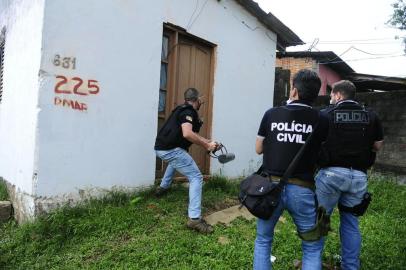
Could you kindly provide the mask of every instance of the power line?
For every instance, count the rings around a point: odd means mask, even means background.
[[[319,38],[315,38],[313,42],[311,44],[308,50],[310,53],[312,49],[316,47],[319,42]]]
[[[192,19],[196,12],[198,8],[199,4],[199,0],[196,0],[196,3],[195,8],[190,18],[189,17],[189,21],[188,21],[186,29],[189,29],[189,25],[191,24]]]
[[[406,56],[406,54],[402,54],[400,55],[384,56],[378,57],[362,58],[354,59],[350,59],[343,61],[345,60],[339,61],[333,61],[321,62],[318,64],[327,64],[342,63],[354,61],[359,61],[366,60],[377,59],[390,58]]]
[[[403,42],[400,40],[395,40],[395,39],[391,41],[372,42],[364,41],[366,42],[322,42],[321,40],[320,44],[329,45],[345,45],[349,44],[356,45],[378,45],[391,44],[395,44]]]
[[[330,40],[332,41],[324,40],[324,41],[319,39],[318,45],[319,44],[335,44],[339,45],[354,44],[378,44],[397,43],[402,42],[402,38],[406,38],[406,36],[399,36],[401,37],[386,38],[366,39],[345,40]],[[307,41],[303,43],[306,44],[311,44],[315,41]],[[302,45],[302,43],[298,42],[294,43],[291,44],[295,45]]]
[[[371,53],[357,48],[353,46],[352,45],[352,49],[356,50],[369,55],[393,55],[398,53],[399,52],[387,53],[380,53],[382,54]]]
[[[394,39],[385,41],[384,40],[378,41],[372,41],[374,40],[368,41],[369,40],[361,41],[335,41],[337,42],[329,41],[321,41],[321,43],[326,44],[384,44],[388,43],[401,42],[401,40],[393,38]]]
[[[202,12],[205,8],[206,4],[207,4],[208,0],[206,0],[202,6],[199,12],[193,20],[189,25],[186,30],[188,31],[200,16]],[[193,13],[191,17],[192,18],[197,9],[198,3],[199,5],[199,0],[197,0],[197,4],[194,12]]]
[[[331,62],[339,58],[343,55],[345,54],[352,49],[352,45],[351,47],[347,48],[344,52],[332,59],[327,58],[329,63],[330,62]]]
[[[309,53],[313,49],[320,51],[316,46],[319,44],[339,44],[341,45],[350,44],[351,46],[338,56],[332,59],[327,60],[332,61],[340,57],[352,49],[356,50],[363,53],[370,55],[392,55],[397,52],[391,53],[373,53],[362,50],[355,47],[354,44],[385,44],[384,40],[391,40],[391,42],[398,42],[402,40],[400,39],[406,38],[406,36],[402,37],[396,37],[400,40],[395,40],[395,38],[380,38],[360,39],[346,40],[326,41],[322,41],[321,42],[319,38],[315,38],[311,43],[308,49]],[[199,0],[196,0],[196,5],[187,25],[187,32],[195,22],[200,16],[206,5],[208,0],[205,1],[199,11],[196,17],[193,19],[194,16],[199,7]],[[231,12],[234,18],[241,22],[245,26],[252,31],[256,31],[257,29],[261,29],[261,27],[257,26],[252,27],[243,20],[239,18],[232,12]],[[292,45],[305,45],[311,42],[306,42],[302,43],[298,42],[296,43],[292,43]],[[266,36],[273,41],[275,42],[277,41],[270,37],[265,29],[264,30]],[[223,9],[229,9],[223,3]],[[379,40],[379,43],[375,42]]]
[[[332,59],[327,58],[329,63],[341,57],[345,54],[352,50],[355,50],[361,52],[365,54],[376,56],[392,56],[400,54],[398,53],[400,52],[384,53],[372,53],[358,48],[354,46],[351,46],[349,47],[336,57]],[[319,51],[315,46],[313,41],[311,48],[310,46],[309,51],[313,48]]]
[[[325,43],[337,43],[346,42],[350,43],[355,42],[374,41],[380,41],[397,39],[394,37],[390,38],[379,38],[363,39],[345,40],[338,40],[329,41],[327,40],[321,42]],[[398,37],[399,39],[405,37]]]
[[[261,30],[263,30],[266,36],[272,41],[276,43],[277,43],[277,40],[276,40],[269,35],[267,29],[264,28],[257,25],[253,26],[251,26],[233,12],[231,10],[230,11],[226,5],[219,2],[222,7],[226,10],[229,10],[231,15],[239,22],[243,24],[245,27],[254,32],[260,29]],[[227,2],[228,2],[228,0],[224,1]],[[299,44],[302,45],[302,43]]]

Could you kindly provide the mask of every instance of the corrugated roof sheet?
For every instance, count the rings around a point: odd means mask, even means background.
[[[359,91],[377,90],[390,91],[402,90],[406,90],[406,78],[393,77],[385,76],[373,75],[357,73],[353,73],[346,78],[351,80]]]

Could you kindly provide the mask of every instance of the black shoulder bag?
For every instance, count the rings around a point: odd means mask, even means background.
[[[248,209],[250,213],[259,218],[264,219],[269,219],[278,205],[280,200],[281,193],[289,178],[295,169],[298,162],[303,154],[304,150],[311,140],[312,136],[318,125],[316,123],[316,127],[306,140],[305,144],[301,147],[289,165],[287,169],[278,183],[273,182],[269,175],[259,171],[245,178],[240,184],[240,192],[238,197],[241,204],[240,207],[244,206]]]

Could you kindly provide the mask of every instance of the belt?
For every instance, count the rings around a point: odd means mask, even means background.
[[[288,178],[287,183],[297,185],[303,187],[308,188],[314,191],[315,189],[315,184],[311,182],[302,180],[298,178]],[[280,181],[282,177],[278,176],[271,175],[271,180],[274,182],[280,182]]]
[[[357,170],[365,173],[366,175],[368,169],[364,167],[360,168],[362,167],[352,167],[348,166],[336,165],[329,164],[328,166],[324,166],[321,168],[336,167],[344,168],[352,170]]]

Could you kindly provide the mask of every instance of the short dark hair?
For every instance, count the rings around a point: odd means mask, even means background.
[[[199,91],[197,89],[193,88],[188,88],[184,93],[184,97],[185,101],[197,101],[199,97]]]
[[[356,88],[354,84],[351,81],[347,80],[342,80],[333,84],[332,92],[335,93],[339,92],[343,97],[345,99],[353,99],[355,98]]]
[[[318,95],[320,90],[321,85],[321,81],[317,73],[311,70],[305,69],[301,69],[303,70],[300,70],[294,75],[293,80],[293,87],[297,89],[298,91],[299,100],[301,100],[309,102],[314,102]]]

